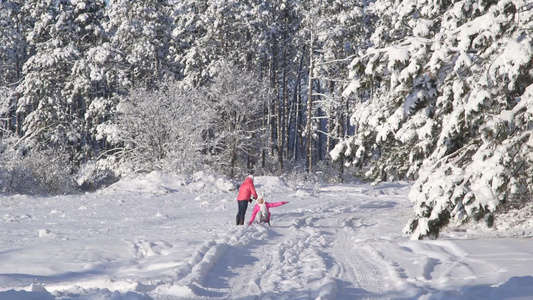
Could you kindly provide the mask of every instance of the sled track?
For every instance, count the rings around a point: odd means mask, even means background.
[[[201,259],[196,260],[189,273],[179,280],[178,285],[187,286],[197,298],[242,299],[256,299],[259,294],[261,299],[329,299],[346,298],[369,299],[387,299],[385,292],[397,289],[387,284],[387,278],[402,276],[392,262],[386,260],[370,246],[353,238],[357,236],[352,209],[338,207],[333,209],[314,211],[308,216],[299,217],[291,221],[280,221],[271,228],[265,225],[255,225],[243,228],[223,241],[212,243]],[[324,214],[323,218],[315,217],[318,212]]]
[[[267,224],[241,227],[219,240],[207,242],[204,246],[190,262],[178,270],[178,279],[172,285],[188,291],[188,295],[183,294],[185,299],[390,299],[396,297],[415,297],[420,294],[422,283],[411,280],[395,259],[398,253],[404,252],[396,241],[389,241],[385,238],[375,236],[386,223],[372,217],[373,210],[381,212],[394,208],[395,201],[380,201],[374,198],[364,198],[357,206],[347,203],[339,204],[333,200],[326,199],[318,205],[297,213],[283,212],[277,213],[271,228]]]
[[[327,242],[318,230],[311,227],[301,226],[306,223],[305,220],[296,220],[289,225],[271,228],[259,225],[247,228],[241,239],[241,243],[229,245],[216,265],[213,265],[207,277],[197,281],[198,285],[195,290],[197,297],[215,297],[227,299],[254,299],[257,295],[261,295],[261,299],[290,299],[323,297],[320,299],[335,299],[337,289],[335,281],[330,278],[327,272],[327,263],[318,249],[323,248]]]
[[[348,282],[357,283],[357,286],[352,287],[358,291],[358,295],[343,295],[349,298],[348,296],[357,296],[357,299],[379,299],[379,297],[375,297],[371,295],[381,294],[380,282],[383,276],[382,272],[379,267],[369,261],[369,255],[367,250],[357,245],[346,230],[339,231],[339,236],[332,248],[332,255],[340,267],[340,271],[338,277],[342,278]]]

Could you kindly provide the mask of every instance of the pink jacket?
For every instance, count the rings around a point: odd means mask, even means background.
[[[239,192],[237,198],[238,201],[248,201],[252,195],[256,198],[258,197],[257,193],[254,186],[252,178],[248,177],[244,180],[244,181],[242,185],[240,187]]]
[[[269,208],[276,207],[289,203],[287,202],[277,202],[273,203],[265,202],[265,203],[267,210],[268,216],[268,220],[270,219],[270,215]],[[252,215],[250,219],[249,224],[250,225],[252,224],[256,216],[256,215],[260,210],[260,205],[258,204],[257,203],[254,207],[254,209]]]

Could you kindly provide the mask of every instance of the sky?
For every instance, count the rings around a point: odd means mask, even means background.
[[[393,299],[531,299],[533,292],[533,223],[521,212],[510,212],[504,220],[495,220],[496,230],[484,226],[448,227],[437,240],[413,240],[401,230],[414,213],[407,195],[411,184],[401,182],[378,184],[309,184],[285,181],[277,177],[255,177],[257,192],[269,202],[288,201],[287,205],[271,208],[271,227],[265,224],[235,226],[237,182],[214,174],[173,175],[154,172],[133,175],[99,191],[85,194],[54,196],[3,195],[0,200],[0,299],[14,300],[41,299]],[[246,218],[251,216],[254,202],[248,206]]]

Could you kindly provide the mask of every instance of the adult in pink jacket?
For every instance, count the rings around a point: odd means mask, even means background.
[[[275,207],[277,207],[288,203],[290,202],[277,202],[273,203],[265,202],[263,198],[258,198],[251,217],[248,225],[252,225],[253,222],[257,214],[259,223],[263,222],[267,222],[270,227],[270,220],[271,214],[269,210],[270,208]]]
[[[238,213],[236,217],[236,221],[237,225],[244,225],[245,215],[249,202],[252,202],[251,197],[253,196],[254,199],[257,199],[257,193],[254,186],[253,180],[253,176],[249,175],[244,181],[240,187],[239,192],[237,197],[238,207]]]

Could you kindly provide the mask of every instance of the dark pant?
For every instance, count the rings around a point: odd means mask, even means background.
[[[249,201],[247,200],[240,200],[242,201],[237,201],[238,203],[238,213],[236,217],[237,226],[238,225],[244,225],[245,215],[248,205]]]

